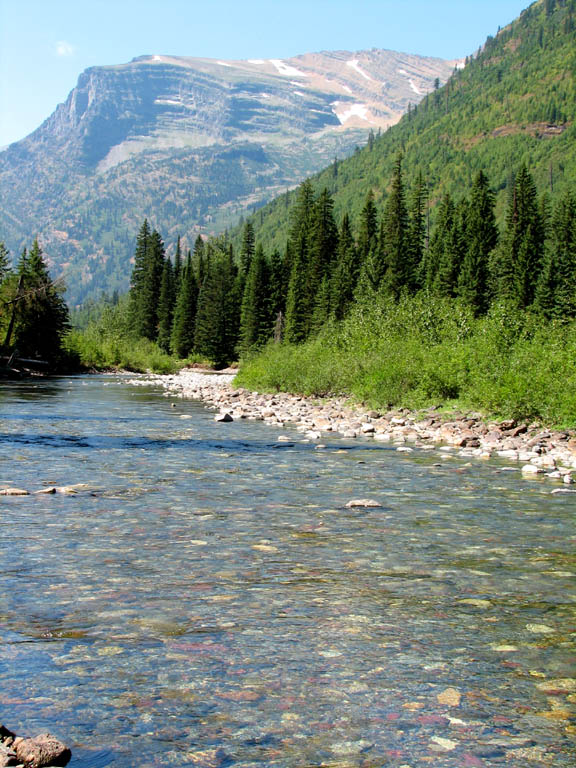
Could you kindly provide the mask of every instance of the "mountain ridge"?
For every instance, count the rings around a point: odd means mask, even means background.
[[[366,140],[369,130],[383,129],[397,121],[408,106],[449,76],[457,62],[375,49],[357,52],[343,51],[304,54],[288,59],[254,59],[241,62],[148,54],[123,64],[92,67],[84,71],[65,102],[33,133],[0,153],[0,178],[4,200],[0,231],[14,255],[36,234],[40,237],[55,275],[66,272],[73,303],[101,289],[126,288],[134,236],[145,215],[174,241],[179,233],[188,247],[199,232],[221,231],[249,209],[291,187],[338,156],[345,156]]]

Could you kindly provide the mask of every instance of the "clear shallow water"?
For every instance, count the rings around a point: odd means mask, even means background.
[[[98,376],[0,385],[0,484],[26,488],[84,483],[90,487],[73,494],[0,499],[0,721],[20,733],[55,732],[73,747],[73,768],[157,766],[276,766],[283,768],[314,766],[515,766],[573,766],[575,758],[576,664],[576,502],[573,494],[550,495],[551,481],[526,480],[500,463],[449,457],[437,450],[398,454],[393,447],[329,438],[321,451],[287,427],[295,443],[277,443],[278,430],[257,422],[216,423],[201,403],[177,400],[177,408],[155,388],[130,388],[119,378]],[[349,498],[378,498],[382,509],[345,509]]]

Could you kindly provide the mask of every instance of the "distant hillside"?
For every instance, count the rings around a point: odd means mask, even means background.
[[[123,65],[92,68],[84,72],[68,98],[34,134],[0,152],[0,181],[3,197],[0,213],[0,235],[15,256],[37,234],[55,277],[64,272],[69,288],[67,298],[73,304],[104,290],[127,289],[136,232],[144,216],[164,233],[171,247],[180,233],[187,248],[199,232],[217,232],[238,221],[239,217],[328,164],[335,156],[346,157],[357,144],[365,144],[369,133],[395,124],[406,109],[432,90],[437,81],[445,82],[457,63],[379,50],[352,53],[344,51],[307,54],[286,60],[221,61],[167,56],[145,56]]]
[[[327,187],[334,195],[336,216],[345,210],[357,214],[362,207],[368,190],[373,189],[377,205],[386,197],[395,156],[403,151],[405,177],[408,183],[421,171],[428,184],[432,214],[441,194],[448,191],[457,197],[467,194],[477,170],[484,169],[498,197],[498,211],[502,212],[510,179],[522,163],[527,164],[541,191],[548,189],[552,198],[576,184],[576,0],[539,0],[525,10],[517,20],[488,39],[480,51],[468,59],[465,68],[456,70],[445,86],[430,94],[397,124],[364,149],[345,161],[334,163],[311,180],[317,190]],[[267,248],[284,246],[294,193],[281,196],[252,217],[257,236]]]

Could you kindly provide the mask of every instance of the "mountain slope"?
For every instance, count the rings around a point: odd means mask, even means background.
[[[335,157],[350,154],[358,142],[364,143],[369,131],[393,125],[408,107],[433,89],[436,78],[444,83],[456,63],[378,50],[353,53],[344,51],[302,55],[288,60],[221,61],[167,56],[145,56],[123,65],[91,68],[82,74],[75,89],[37,131],[0,153],[0,182],[3,194],[0,235],[14,253],[38,234],[56,276],[63,272],[69,285],[68,299],[74,303],[102,289],[126,288],[135,233],[145,215],[171,240],[181,233],[187,247],[199,231],[218,231],[254,205],[271,198],[327,164]]]
[[[363,206],[368,189],[374,191],[376,202],[381,204],[386,197],[395,157],[399,151],[403,152],[405,176],[409,182],[420,170],[429,186],[431,214],[444,191],[459,197],[467,193],[478,170],[484,170],[497,194],[500,214],[503,210],[510,179],[524,162],[533,174],[541,191],[548,189],[551,197],[563,192],[576,181],[576,4],[573,0],[539,0],[524,11],[517,20],[488,39],[482,49],[451,77],[445,86],[428,96],[396,125],[375,141],[372,150],[366,148],[352,157],[323,171],[311,180],[318,190],[326,187],[334,194],[336,214],[346,211],[356,215]],[[289,195],[273,202],[253,216],[257,235],[266,247],[283,247],[289,222],[290,199]]]

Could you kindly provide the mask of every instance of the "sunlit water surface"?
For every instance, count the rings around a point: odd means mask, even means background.
[[[157,388],[131,388],[121,377],[97,376],[0,384],[0,484],[29,489],[84,483],[89,487],[69,495],[0,497],[0,721],[20,733],[55,732],[72,746],[74,768],[161,766],[281,766],[433,766],[453,768],[505,765],[566,767],[575,765],[576,495],[551,493],[553,481],[526,480],[502,462],[470,460],[433,449],[398,454],[394,447],[329,437],[321,450],[291,427],[277,429],[258,422],[214,423],[214,414],[198,402],[177,400],[175,409]],[[365,497],[381,501],[382,509],[346,509],[347,500]],[[277,442],[280,431],[295,442]]]

